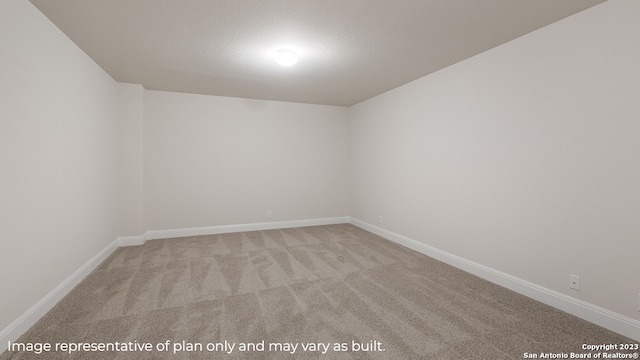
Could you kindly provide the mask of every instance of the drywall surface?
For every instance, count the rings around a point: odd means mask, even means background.
[[[140,236],[145,232],[144,223],[144,140],[144,97],[145,89],[140,84],[130,84],[118,83],[118,172],[119,236]]]
[[[144,173],[145,225],[147,230],[157,230],[335,217],[348,215],[347,109],[342,107],[302,104],[153,91],[145,91],[145,169]]]
[[[116,83],[28,1],[2,0],[0,4],[0,121],[0,286],[0,331],[9,325],[115,239],[117,222],[116,187],[116,114],[117,100]]]
[[[464,258],[635,319],[640,319],[636,301],[640,286],[640,141],[640,37],[638,17],[640,1],[612,0],[350,108],[351,216],[419,241]],[[581,276],[581,291],[569,290],[569,273]]]

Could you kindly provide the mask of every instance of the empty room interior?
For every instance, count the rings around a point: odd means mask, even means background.
[[[417,359],[638,358],[640,332],[640,0],[490,0],[325,1],[141,0],[0,0],[0,359],[125,359],[274,358]]]

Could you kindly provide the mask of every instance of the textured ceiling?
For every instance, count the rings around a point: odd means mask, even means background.
[[[470,57],[597,4],[605,0],[274,0],[29,0],[118,82],[142,84],[148,89],[261,99],[349,106]],[[281,46],[291,48],[301,56],[297,65],[287,68],[277,65],[272,57]]]

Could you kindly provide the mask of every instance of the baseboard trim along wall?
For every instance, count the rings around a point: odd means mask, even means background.
[[[120,247],[133,246],[142,245],[145,243],[146,239],[145,240],[145,235],[141,235],[139,236],[128,236],[118,237],[117,242],[118,240],[118,244]]]
[[[147,240],[185,237],[229,233],[251,231],[292,228],[299,227],[349,223],[349,217],[343,217],[324,218],[312,219],[284,221],[229,225],[189,228],[146,231],[143,235],[137,236],[125,236],[117,238],[120,246],[132,246],[143,245]]]
[[[446,252],[415,240],[351,217],[349,223],[392,241],[465,271],[486,280],[499,285],[593,323],[633,339],[640,341],[640,321],[628,317],[555,291],[505,273]]]
[[[119,240],[115,240],[107,246],[76,271],[50,292],[12,323],[0,332],[0,354],[6,350],[9,341],[15,341],[30,328],[49,311],[65,296],[120,246]]]
[[[297,220],[273,222],[269,222],[245,224],[229,225],[205,227],[147,231],[144,236],[144,241],[148,240],[157,239],[173,238],[193,236],[208,235],[249,231],[254,231],[291,228],[299,227],[325,225],[349,223],[349,217],[344,217],[322,218],[315,219]]]

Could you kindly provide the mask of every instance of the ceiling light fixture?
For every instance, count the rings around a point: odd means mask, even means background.
[[[298,55],[293,51],[289,49],[281,49],[277,51],[276,56],[276,62],[281,65],[287,67],[291,66],[297,63],[298,59]]]

